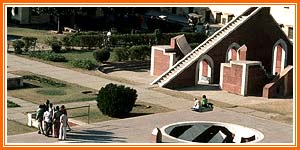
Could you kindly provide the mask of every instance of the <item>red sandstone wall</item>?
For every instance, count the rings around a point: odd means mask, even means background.
[[[265,86],[266,82],[266,76],[263,69],[258,65],[254,65],[256,66],[249,66],[248,71],[248,75],[245,76],[248,76],[248,82],[247,91],[247,95],[251,95],[262,96],[263,87]]]
[[[231,93],[237,94],[241,94],[242,75],[243,67],[239,65],[232,64],[232,65],[233,66],[229,67],[224,66],[223,75],[223,90],[227,91]]]
[[[247,48],[247,52],[246,59],[249,60],[261,61],[267,72],[271,73],[272,69],[272,57],[273,47],[276,42],[280,39],[287,41],[289,40],[287,38],[278,26],[270,14],[269,15],[266,9],[254,16],[239,28],[232,32],[212,49],[207,53],[213,59],[214,63],[214,70],[213,79],[212,83],[219,83],[220,73],[220,64],[225,62],[226,57],[226,53],[228,46],[234,42],[238,43],[240,45],[246,44]],[[190,82],[189,86],[193,86],[195,83],[195,73],[197,60],[195,63],[189,67],[184,71],[179,76],[174,78],[169,85],[179,86],[181,85],[176,83],[182,83],[180,80],[183,78],[189,78],[194,82]],[[287,54],[288,65],[293,65],[293,46],[288,42],[286,42],[288,47]],[[189,74],[189,70],[193,70]],[[192,80],[190,77],[194,76]],[[187,86],[187,83],[183,85]],[[181,77],[186,76],[188,77]]]
[[[270,83],[266,85],[265,86],[263,90],[263,97],[270,98],[281,97],[292,96],[293,94],[293,68],[277,81],[275,82]]]
[[[284,79],[285,87],[284,96],[292,96],[293,94],[293,69],[290,71],[289,70],[287,77],[286,75]]]
[[[159,50],[154,50],[154,75],[158,76],[165,72],[168,68],[169,70],[169,65],[170,59],[169,55],[165,55],[164,56],[163,51]]]
[[[186,70],[176,77],[176,80],[171,80],[173,81],[168,83],[164,86],[166,87],[171,88],[183,87],[188,86],[194,86],[195,84],[195,73],[196,73],[194,68],[196,68],[196,63],[194,64],[186,69]]]
[[[208,62],[205,60],[202,61],[203,66],[202,70],[203,72],[202,71],[202,76],[207,77],[208,77]]]
[[[275,66],[276,64],[275,71],[276,72],[279,74],[281,71],[281,65],[282,61],[281,63],[282,59],[282,48],[279,44],[276,48],[277,50],[276,58],[276,62]]]

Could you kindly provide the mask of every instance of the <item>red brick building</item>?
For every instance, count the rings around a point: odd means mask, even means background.
[[[168,54],[168,48],[164,49],[160,54],[158,48],[152,46],[152,53],[151,72],[152,75],[160,75],[157,79],[152,82],[152,84],[157,84],[162,87],[172,88],[186,86],[194,86],[200,83],[209,83],[220,84],[221,89],[234,93],[244,95],[261,95],[265,85],[269,83],[268,79],[270,75],[280,74],[289,65],[293,65],[293,45],[270,14],[270,7],[251,7],[239,16],[232,20],[193,50],[183,56],[183,58],[177,57],[177,50]],[[182,47],[180,51],[186,51]],[[292,80],[292,76],[290,78],[286,80]],[[169,56],[164,58],[162,56]],[[172,47],[172,41],[170,47]]]

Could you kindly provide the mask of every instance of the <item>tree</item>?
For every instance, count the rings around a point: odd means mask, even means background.
[[[35,7],[31,9],[33,10],[32,11],[36,13],[37,14],[45,14],[49,15],[54,16],[57,18],[57,33],[62,33],[62,29],[60,25],[60,20],[62,16],[70,16],[75,14],[80,8],[70,7]]]
[[[133,107],[137,98],[137,91],[134,89],[120,85],[110,83],[100,89],[97,98],[97,105],[101,112],[105,115],[107,115],[111,117],[119,117],[117,118],[125,117],[129,114]]]

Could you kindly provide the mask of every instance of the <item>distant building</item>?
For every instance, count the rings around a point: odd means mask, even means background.
[[[20,24],[41,24],[50,22],[50,16],[48,15],[38,15],[33,13],[30,7],[12,7],[8,13],[11,13],[11,19],[19,23]]]
[[[238,16],[244,12],[249,6],[242,5],[238,6],[232,5],[228,5],[224,6],[220,5],[211,5],[213,6],[201,7],[171,7],[143,8],[147,15],[161,16],[162,15],[166,16],[166,19],[179,24],[189,25],[189,16],[196,17],[196,21],[193,22],[197,32],[204,32],[203,26],[198,26],[195,24],[199,24],[203,25],[206,22],[210,24],[210,31],[211,35],[234,18]],[[288,5],[283,5],[281,6],[272,6],[270,12],[273,17],[278,23],[282,28],[282,29],[291,40],[293,39],[293,30],[295,22],[295,7]],[[21,24],[37,24],[50,23],[51,19],[55,22],[56,20],[52,18],[48,15],[40,15],[33,13],[29,7],[12,7],[8,13],[12,13],[11,19],[16,21]],[[99,17],[103,17],[107,13],[112,13],[106,10],[110,8],[98,7],[85,8],[83,7],[82,11],[77,12],[79,16]],[[70,24],[78,24],[75,20],[74,16],[69,16]],[[83,20],[87,18],[80,17],[76,19]],[[134,10],[132,7],[132,10],[128,10],[131,14]],[[107,19],[112,19],[111,17]]]

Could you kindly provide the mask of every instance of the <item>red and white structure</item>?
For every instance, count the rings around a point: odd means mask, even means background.
[[[291,69],[286,70],[286,68],[292,68],[293,62],[293,45],[289,39],[271,15],[269,7],[251,7],[239,16],[233,19],[216,32],[197,47],[191,51],[183,35],[171,39],[170,45],[166,46],[153,46],[151,60],[151,75],[158,76],[151,84],[157,84],[162,87],[173,88],[185,86],[193,86],[204,83],[209,84],[219,84],[222,89],[236,94],[245,95],[269,95],[265,97],[288,96],[291,92],[281,92],[282,90],[291,91],[292,87],[291,83],[293,79]],[[277,92],[272,92],[265,86],[271,82],[278,82],[286,85],[277,84],[273,84],[272,87]],[[279,74],[280,79],[271,80],[269,76]],[[284,78],[285,82],[281,82],[282,78]]]

